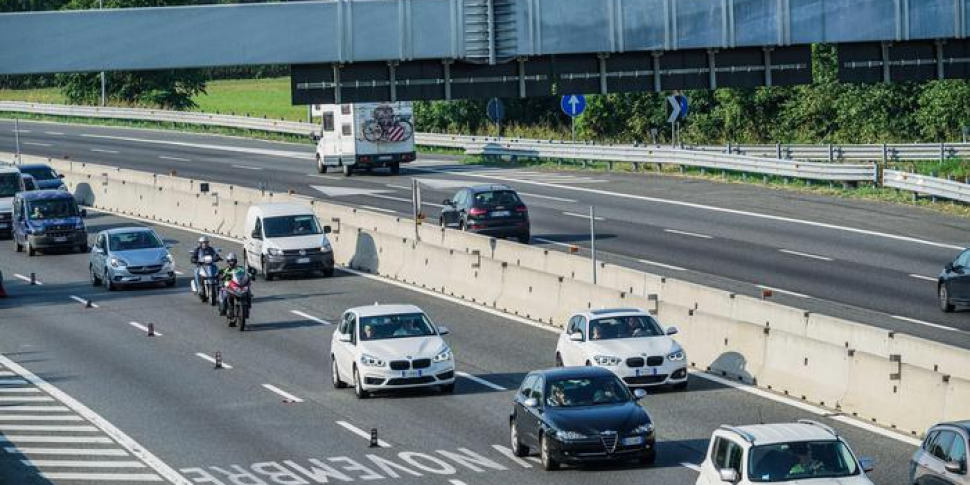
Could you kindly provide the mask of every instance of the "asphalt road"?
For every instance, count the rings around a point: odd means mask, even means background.
[[[904,484],[913,445],[786,402],[783,397],[768,398],[694,374],[686,392],[652,392],[643,401],[656,420],[660,442],[657,466],[618,465],[544,473],[533,460],[513,460],[503,453],[507,444],[507,416],[512,390],[527,371],[552,365],[556,333],[374,278],[339,272],[334,278],[306,278],[257,283],[251,332],[227,328],[223,319],[189,293],[187,277],[181,277],[177,288],[146,288],[111,292],[89,285],[86,254],[42,254],[32,258],[14,251],[10,242],[0,244],[0,256],[11,297],[0,302],[0,484],[74,484],[75,473],[103,473],[100,484],[123,473],[140,477],[135,483],[161,477],[159,462],[195,483],[234,484],[380,483],[473,485],[484,484],[693,483],[710,434],[718,425],[789,421],[810,416],[838,428],[858,453],[878,460],[873,479],[880,484]],[[422,391],[357,401],[350,390],[334,390],[329,382],[328,356],[332,325],[347,307],[375,303],[415,303],[453,331],[447,338],[455,353],[458,369],[490,384],[460,377],[454,396]],[[173,247],[179,269],[187,272],[187,253],[198,234],[159,226],[158,230]],[[96,212],[87,221],[90,233],[132,222]],[[18,382],[22,373],[17,364],[77,401],[72,403],[49,388],[37,388],[35,381]],[[368,440],[354,432],[376,428],[388,447],[368,448]],[[218,351],[230,367],[219,370],[198,354],[211,357]],[[239,249],[235,243],[216,241],[225,252]],[[150,322],[160,335],[149,338],[144,329]],[[22,280],[32,273],[41,284],[32,286]],[[87,406],[89,413],[78,413],[77,402]],[[91,429],[67,429],[63,426],[95,426]],[[106,433],[104,421],[118,430]]]
[[[970,319],[966,311],[946,315],[937,308],[935,279],[941,269],[970,239],[966,220],[922,209],[796,193],[748,185],[710,182],[681,177],[565,171],[547,172],[464,165],[428,154],[397,177],[378,172],[345,178],[339,174],[316,174],[310,146],[176,132],[22,122],[21,147],[25,153],[87,161],[163,173],[174,170],[183,176],[279,190],[289,189],[338,202],[406,216],[410,214],[410,178],[420,178],[430,220],[437,220],[441,200],[451,197],[459,187],[477,183],[506,183],[518,190],[528,204],[533,223],[533,243],[564,250],[567,245],[589,246],[588,206],[596,206],[598,251],[600,259],[747,294],[760,294],[760,286],[775,289],[776,300],[808,310],[839,316],[964,347],[970,347]],[[0,120],[0,150],[13,150],[12,122]]]

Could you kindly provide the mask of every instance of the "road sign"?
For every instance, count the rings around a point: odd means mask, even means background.
[[[671,113],[667,121],[669,123],[674,123],[675,121],[685,119],[689,108],[686,96],[680,95],[673,95],[666,98],[672,109]]]
[[[564,95],[561,100],[561,108],[564,113],[572,117],[580,116],[586,109],[586,98],[582,95]]]
[[[487,116],[492,122],[496,123],[500,123],[504,118],[505,114],[505,110],[504,105],[499,98],[493,98],[488,102],[487,109]]]
[[[680,105],[681,111],[681,119],[686,119],[688,115],[689,107],[688,98],[684,95],[677,95],[678,101]]]

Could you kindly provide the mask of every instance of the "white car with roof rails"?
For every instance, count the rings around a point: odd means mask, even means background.
[[[15,194],[25,190],[23,179],[20,170],[14,166],[9,166],[0,164],[0,237],[8,238],[12,238],[13,234],[13,199]]]
[[[556,366],[576,366],[591,365],[604,367],[612,371],[630,387],[642,387],[670,385],[677,389],[686,389],[688,381],[686,353],[679,343],[672,338],[678,331],[675,326],[665,329],[647,312],[639,309],[621,309],[592,310],[574,314],[568,321],[558,340],[556,358]]]
[[[453,392],[455,384],[455,361],[450,348],[441,336],[449,333],[446,327],[437,327],[421,309],[413,305],[376,305],[357,307],[346,310],[332,338],[331,349],[331,376],[335,388],[342,388],[350,384],[354,387],[356,396],[361,399],[369,397],[372,392],[425,387],[438,387],[445,393]]]
[[[713,433],[695,485],[719,485],[726,483],[745,485],[759,483],[773,483],[827,485],[873,485],[866,473],[873,470],[873,460],[869,458],[857,458],[848,444],[834,428],[813,420],[799,420],[798,422],[741,426],[722,426]]]

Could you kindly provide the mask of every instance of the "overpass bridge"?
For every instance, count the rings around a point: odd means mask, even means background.
[[[967,0],[332,0],[305,2],[0,14],[0,46],[0,74],[134,70],[264,64],[292,64],[294,104],[386,100],[537,96],[575,92],[594,93],[736,86],[785,85],[811,82],[810,45],[816,43],[839,43],[840,73],[844,80],[865,82],[968,77]]]

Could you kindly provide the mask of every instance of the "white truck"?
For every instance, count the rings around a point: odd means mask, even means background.
[[[399,174],[401,163],[408,163],[416,159],[414,136],[413,105],[409,102],[365,103],[330,105],[323,105],[319,108],[322,119],[321,132],[316,151],[317,172],[326,173],[330,168],[341,169],[345,176],[350,176],[353,170],[370,170],[376,167],[387,167],[392,174]]]

